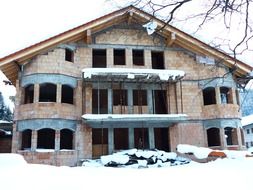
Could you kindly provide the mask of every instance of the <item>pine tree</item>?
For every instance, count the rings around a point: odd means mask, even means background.
[[[13,114],[9,108],[10,107],[7,107],[4,103],[3,97],[1,91],[0,94],[0,120],[11,121],[13,120]]]

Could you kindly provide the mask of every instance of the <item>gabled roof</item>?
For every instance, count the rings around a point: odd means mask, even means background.
[[[62,43],[65,43],[75,41],[82,39],[86,39],[89,35],[97,32],[107,28],[113,25],[118,24],[124,21],[129,21],[133,18],[138,20],[142,23],[145,23],[152,19],[156,21],[158,25],[158,28],[163,28],[159,33],[166,38],[169,44],[175,43],[185,48],[197,53],[201,54],[215,57],[222,60],[225,65],[233,69],[235,65],[237,69],[236,68],[235,74],[238,76],[244,76],[251,72],[253,68],[246,64],[241,61],[237,60],[223,52],[220,51],[183,32],[172,26],[167,24],[162,21],[143,11],[133,6],[129,6],[122,9],[118,10],[94,20],[62,33],[33,45],[9,55],[0,59],[0,68],[10,81],[14,84],[18,76],[18,71],[20,66],[26,63],[35,56],[48,50]]]

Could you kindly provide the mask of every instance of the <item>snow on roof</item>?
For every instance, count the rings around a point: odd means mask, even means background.
[[[151,77],[158,76],[162,81],[166,81],[170,79],[175,80],[184,77],[185,73],[184,71],[178,70],[170,70],[150,69],[139,69],[121,68],[86,68],[82,70],[83,74],[83,76],[85,79],[89,79],[93,76],[91,75],[118,75],[127,76],[128,79],[134,79],[137,75],[140,76],[144,76],[147,78],[145,79],[150,79]]]
[[[11,123],[11,122],[4,120],[0,120],[0,123]]]
[[[246,126],[253,123],[253,114],[251,115],[250,115],[243,117],[242,118],[241,122],[242,126]]]
[[[84,119],[89,120],[93,120],[110,119],[129,119],[152,118],[170,118],[168,117],[175,118],[185,117],[188,115],[184,114],[85,114],[81,117]]]

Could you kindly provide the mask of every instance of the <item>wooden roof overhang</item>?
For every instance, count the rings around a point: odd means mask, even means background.
[[[131,22],[131,20],[137,20],[142,24],[147,22],[151,20],[155,20],[158,24],[158,28],[157,32],[158,33],[167,39],[168,47],[174,43],[184,48],[200,54],[217,57],[215,58],[222,60],[224,64],[230,68],[235,69],[234,74],[240,77],[248,75],[253,69],[251,66],[244,63],[216,49],[185,33],[172,26],[169,25],[147,13],[132,6],[131,6],[118,10],[94,20],[82,25],[67,31],[48,39],[16,52],[0,59],[0,68],[10,81],[15,85],[16,80],[18,77],[18,73],[20,66],[27,63],[31,59],[35,56],[48,50],[62,43],[66,43],[75,41],[83,39],[84,41],[88,36],[105,29],[113,25],[118,24],[124,21]]]

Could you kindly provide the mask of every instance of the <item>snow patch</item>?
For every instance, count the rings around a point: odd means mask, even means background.
[[[208,148],[200,147],[184,144],[179,144],[177,147],[177,151],[181,153],[190,153],[194,154],[195,157],[199,159],[203,159],[208,157],[209,153],[213,151],[212,149]]]
[[[21,166],[26,164],[28,163],[24,160],[23,156],[19,155],[20,154],[6,153],[1,153],[0,156],[0,168],[14,167]]]
[[[242,118],[241,122],[242,126],[246,126],[253,123],[253,114],[251,115],[250,115],[243,117]]]
[[[147,78],[148,79],[152,76],[158,77],[163,81],[168,81],[169,79],[176,80],[177,78],[181,78],[184,77],[185,73],[184,71],[178,70],[170,70],[150,69],[139,69],[121,68],[86,68],[82,70],[83,74],[83,76],[85,79],[89,79],[94,75],[116,75],[127,76],[128,79],[134,79],[136,75],[137,76],[141,76],[140,75]]]

